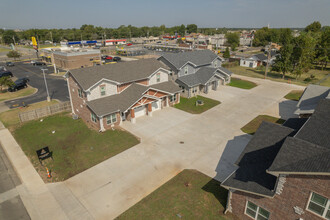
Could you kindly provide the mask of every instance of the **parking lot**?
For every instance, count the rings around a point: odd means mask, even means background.
[[[46,69],[45,74],[48,88],[51,99],[56,99],[60,101],[69,101],[69,96],[67,87],[67,83],[63,77],[50,75],[52,73],[54,73],[54,68],[51,66],[34,66],[28,62],[16,62],[14,67],[5,67],[12,72],[14,76],[13,80],[24,77],[28,78],[29,80],[28,84],[33,87],[39,89],[36,93],[32,95],[27,97],[5,102],[5,103],[9,108],[13,108],[18,107],[23,105],[23,101],[27,105],[38,102],[42,101],[47,100],[47,95],[45,83],[42,71],[41,69]],[[0,63],[0,66],[6,64]]]

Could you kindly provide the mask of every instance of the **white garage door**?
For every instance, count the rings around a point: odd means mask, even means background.
[[[141,116],[146,115],[146,106],[141,106],[139,107],[138,107],[134,109],[135,111],[135,116],[136,118]]]
[[[152,111],[158,110],[161,109],[161,100],[157,101],[156,101],[152,103]]]

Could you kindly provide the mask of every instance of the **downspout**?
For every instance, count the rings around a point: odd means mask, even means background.
[[[69,94],[71,107],[72,109],[72,113],[75,114],[74,108],[73,105],[71,92],[69,84],[69,77],[67,77],[67,83]]]

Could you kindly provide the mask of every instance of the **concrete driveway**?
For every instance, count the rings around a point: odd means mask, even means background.
[[[71,178],[64,182],[68,192],[72,192],[71,196],[78,200],[91,216],[95,219],[112,219],[116,217],[173,177],[183,169],[188,168],[197,169],[210,176],[222,181],[233,169],[232,165],[252,136],[241,133],[240,128],[259,114],[263,114],[271,108],[277,105],[289,91],[303,88],[295,85],[274,82],[267,80],[248,78],[260,85],[250,90],[244,90],[223,85],[219,91],[212,92],[206,96],[222,101],[221,104],[199,115],[190,115],[173,108],[169,108],[154,113],[152,118],[147,117],[138,119],[136,124],[130,124],[124,123],[123,127],[138,136],[142,137],[142,142],[138,145],[107,160]],[[66,197],[57,198],[60,204],[66,204]]]

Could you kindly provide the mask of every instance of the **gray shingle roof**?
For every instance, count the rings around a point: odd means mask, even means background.
[[[179,53],[165,54],[161,56],[167,60],[178,69],[180,69],[183,65],[189,61],[190,62],[198,66],[202,65],[209,64],[216,58],[218,57],[216,54],[209,50],[199,50],[195,51],[183,52]]]
[[[141,85],[133,83],[132,85],[127,88],[122,92],[119,94],[114,95],[94,100],[87,102],[87,104],[92,111],[98,116],[102,116],[116,112],[120,111],[123,112],[125,111],[142,97],[142,96],[148,89],[148,87]]]
[[[277,180],[275,174],[283,172],[302,173],[310,174],[313,173],[330,173],[330,161],[329,163],[330,154],[330,99],[323,99],[318,104],[313,114],[306,122],[303,120],[293,120],[282,126],[263,122],[236,162],[239,168],[222,183],[223,186],[242,190],[267,196],[274,196],[274,188]],[[301,128],[296,135],[292,137],[292,133],[293,129],[286,127],[287,126],[297,129]],[[298,125],[292,125],[295,121]],[[273,171],[275,175],[270,175]]]
[[[303,140],[296,138],[288,137],[283,144],[279,152],[271,166],[267,171],[284,172],[322,172],[320,173],[330,172],[330,148],[325,148]]]
[[[169,82],[165,82],[157,84],[155,84],[148,87],[150,88],[154,88],[154,89],[162,91],[173,94],[181,91],[182,89],[176,84],[171,81],[167,81]]]
[[[304,125],[298,132],[295,137],[318,145],[321,146],[326,147],[330,149],[330,99],[322,99],[324,100],[320,100],[313,114]]]
[[[196,73],[183,76],[178,78],[177,81],[181,82],[190,87],[192,87],[198,85],[205,85],[216,73],[221,76],[225,74],[220,74],[219,72],[215,72],[219,69],[218,68],[206,67],[201,67]]]
[[[276,124],[265,122],[262,123],[236,162],[239,167],[235,172],[222,183],[223,186],[231,187],[237,189],[248,191],[267,196],[273,196],[275,192],[274,190],[277,178],[272,175],[267,173],[266,171],[271,165],[279,150],[281,145],[286,137],[293,131],[293,129]]]
[[[125,62],[121,62],[116,64],[112,64],[83,68],[71,70],[69,71],[83,89],[86,90],[99,81],[104,78],[110,80],[120,83],[131,82],[148,78],[150,75],[160,68],[168,69],[168,67],[155,59],[144,59],[140,60]]]
[[[325,98],[329,96],[330,88],[328,87],[310,84],[305,89],[297,105],[298,109],[294,112],[297,114],[308,114],[313,113],[315,108],[320,100]]]
[[[223,67],[218,67],[216,68],[220,70],[220,71],[225,73],[231,76],[231,75],[234,73],[229,70]]]
[[[256,54],[252,56],[252,58],[256,58],[257,60],[262,61],[267,60],[267,56],[265,54],[261,53],[260,54]]]

